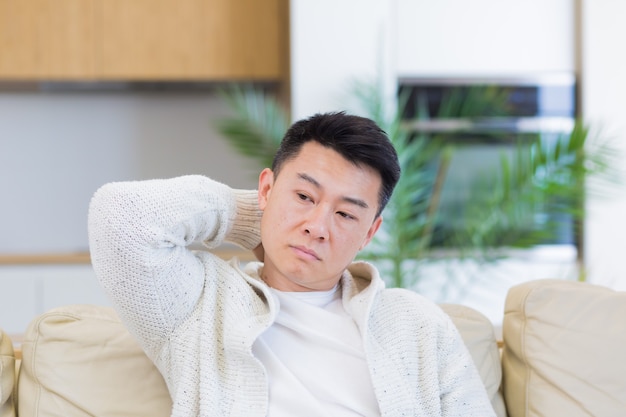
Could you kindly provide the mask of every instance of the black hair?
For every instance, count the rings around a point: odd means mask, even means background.
[[[319,113],[318,114],[296,122],[288,129],[273,160],[272,167],[274,174],[278,176],[282,166],[285,162],[297,157],[303,145],[310,141],[314,141],[337,152],[347,160],[358,166],[365,166],[373,168],[380,176],[382,184],[379,194],[379,206],[376,216],[380,215],[390,198],[400,176],[400,167],[396,151],[386,133],[371,119],[353,115],[349,115],[344,112]]]

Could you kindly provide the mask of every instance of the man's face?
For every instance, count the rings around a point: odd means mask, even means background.
[[[368,167],[357,167],[333,150],[312,141],[304,144],[297,157],[284,163],[276,177],[270,169],[263,170],[259,179],[259,207],[264,211],[261,226],[261,236],[265,252],[264,259],[263,278],[271,287],[285,291],[327,290],[332,288],[359,251],[369,242],[381,224],[382,218],[376,216],[381,179],[376,171]]]

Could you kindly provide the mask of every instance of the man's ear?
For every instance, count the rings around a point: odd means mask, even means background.
[[[266,206],[273,187],[274,177],[273,171],[269,168],[264,168],[261,172],[259,176],[258,193],[258,201],[259,207],[262,211]]]
[[[379,215],[374,221],[370,227],[370,228],[367,233],[366,237],[361,246],[358,250],[362,250],[371,241],[375,234],[377,232],[381,225],[383,220],[382,215]]]

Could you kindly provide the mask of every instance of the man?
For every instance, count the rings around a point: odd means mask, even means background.
[[[477,371],[453,324],[438,307],[406,289],[385,289],[376,269],[367,263],[353,261],[358,252],[368,244],[382,223],[381,214],[400,175],[397,156],[385,133],[371,120],[342,113],[327,113],[299,121],[287,131],[271,168],[260,172],[258,191],[236,190],[199,175],[171,179],[107,184],[95,194],[90,206],[89,229],[92,260],[95,271],[123,319],[163,375],[173,399],[172,416],[489,416],[494,414]],[[238,260],[224,261],[209,251],[228,241],[252,250],[262,262],[253,262],[241,268]],[[188,247],[197,241],[206,244],[208,251],[192,251]]]

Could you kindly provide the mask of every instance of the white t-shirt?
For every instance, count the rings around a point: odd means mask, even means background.
[[[361,335],[355,323],[343,308],[340,286],[329,291],[299,292],[284,292],[272,289],[273,294],[279,302],[280,308],[276,321],[253,345],[253,353],[264,365],[268,374],[270,391],[269,417],[318,416],[342,417],[347,416],[380,416],[379,410],[364,353]]]

